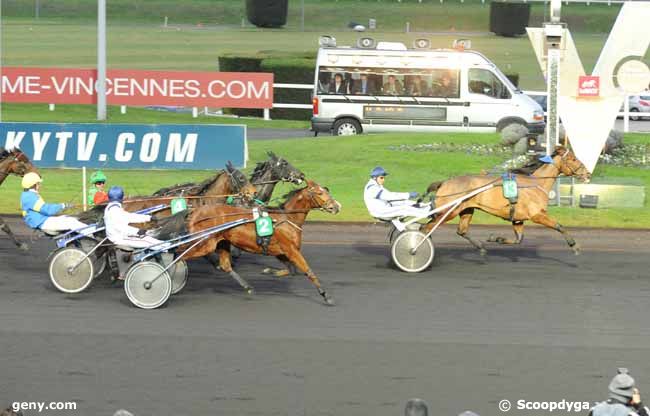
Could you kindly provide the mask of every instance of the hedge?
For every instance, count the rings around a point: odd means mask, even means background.
[[[530,3],[492,1],[490,5],[490,31],[498,35],[508,37],[525,34],[530,18],[531,7]]]
[[[264,52],[257,56],[238,56],[228,55],[219,57],[219,70],[225,72],[270,72],[274,74],[274,82],[281,83],[314,84],[315,58],[312,54],[285,54],[281,57],[269,57]],[[310,103],[312,91],[300,89],[274,89],[274,102],[304,104]],[[272,109],[271,117],[277,119],[289,119],[306,120],[311,117],[311,110],[291,109]],[[239,109],[225,109],[225,112],[242,116],[252,116],[259,117],[263,116],[263,110]]]

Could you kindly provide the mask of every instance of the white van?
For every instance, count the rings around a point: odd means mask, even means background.
[[[479,52],[464,49],[468,41],[455,42],[456,49],[432,50],[427,48],[430,44],[428,40],[415,40],[419,48],[409,49],[402,43],[390,42],[375,43],[371,38],[361,38],[355,47],[337,47],[334,38],[326,36],[320,38],[321,46],[318,51],[313,98],[312,132],[331,132],[336,135],[351,135],[363,132],[383,132],[398,131],[421,132],[437,131],[444,132],[494,132],[514,123],[527,126],[531,133],[542,133],[545,125],[542,107],[513,85],[495,65]]]

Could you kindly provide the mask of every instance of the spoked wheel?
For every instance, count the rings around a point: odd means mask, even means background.
[[[171,297],[172,283],[170,275],[165,271],[163,266],[155,262],[148,261],[144,261],[134,265],[127,270],[124,286],[126,294],[129,299],[135,306],[145,309],[154,309],[160,307]]]
[[[431,239],[427,238],[425,234],[421,232],[412,230],[407,230],[398,235],[391,247],[391,252],[392,258],[396,265],[403,271],[413,273],[419,272],[429,267],[433,260],[434,256],[434,247]]]
[[[396,238],[400,235],[400,231],[391,223],[391,228],[389,232],[389,241],[391,245],[393,244]],[[416,223],[411,224],[406,227],[406,230],[411,230],[418,231],[420,228],[421,224],[416,222]]]
[[[90,257],[92,259],[94,270],[94,274],[93,278],[97,278],[104,272],[106,267],[107,261],[106,249],[100,247],[93,252]],[[90,238],[82,238],[80,241],[80,248],[84,250],[87,253],[94,249],[94,248],[100,242]]]
[[[55,253],[50,262],[49,267],[49,273],[51,281],[58,290],[64,293],[77,293],[81,292],[87,288],[93,280],[94,270],[93,263],[83,250],[73,247],[66,247]]]
[[[180,292],[186,286],[188,277],[188,268],[187,263],[183,260],[179,260],[169,269],[167,271],[171,278],[172,284],[172,289],[171,294],[174,295]],[[165,268],[171,263],[174,259],[172,254],[162,254],[162,263]]]

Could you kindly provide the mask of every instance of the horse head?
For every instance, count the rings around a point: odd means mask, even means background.
[[[563,146],[557,145],[553,154],[553,160],[558,169],[566,176],[575,176],[583,182],[590,182],[591,174],[580,160],[575,155],[571,150]]]
[[[243,173],[239,170],[234,167],[231,161],[228,161],[226,165],[226,172],[229,176],[230,180],[231,191],[229,192],[237,193],[247,198],[254,198],[257,191],[254,185],[252,185]]]
[[[5,175],[12,174],[23,176],[29,172],[34,172],[39,173],[26,154],[17,148],[10,151],[3,149],[2,153],[2,171]]]
[[[271,181],[279,181],[290,182],[299,185],[305,180],[305,176],[303,172],[291,165],[286,159],[279,157],[273,152],[270,151],[266,153],[270,158],[267,169],[271,170]]]
[[[327,187],[323,187],[311,180],[307,180],[307,186],[300,192],[304,197],[308,199],[312,208],[317,208],[333,214],[339,213],[342,205],[332,197]]]

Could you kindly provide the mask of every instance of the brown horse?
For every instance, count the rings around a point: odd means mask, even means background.
[[[4,182],[7,177],[12,174],[22,177],[29,172],[38,172],[27,156],[21,151],[17,149],[14,149],[10,151],[0,148],[0,185]],[[0,227],[12,240],[16,246],[23,250],[28,250],[28,245],[18,240],[8,225],[0,217]]]
[[[577,255],[580,249],[578,244],[556,220],[549,216],[547,209],[550,191],[560,173],[569,176],[575,176],[584,181],[590,180],[590,173],[571,151],[561,146],[557,146],[552,156],[553,163],[545,164],[530,176],[515,174],[518,187],[518,201],[513,205],[503,196],[502,187],[503,181],[501,177],[481,175],[456,177],[445,181],[432,183],[426,192],[436,192],[436,206],[443,206],[462,196],[487,185],[495,186],[464,201],[456,207],[451,207],[448,211],[439,213],[422,227],[422,231],[428,233],[439,221],[446,222],[457,216],[460,216],[457,234],[466,239],[485,256],[486,250],[482,243],[472,238],[469,233],[469,227],[475,208],[512,222],[515,235],[514,240],[499,236],[491,236],[488,241],[503,244],[521,244],[523,237],[524,221],[530,220],[562,233],[568,244]]]
[[[274,233],[266,249],[258,244],[255,223],[250,223],[236,227],[215,235],[192,249],[186,254],[186,258],[198,258],[217,251],[220,257],[222,269],[237,278],[230,262],[229,247],[232,245],[248,252],[274,256],[284,263],[296,267],[305,274],[316,288],[327,304],[334,305],[333,300],[322,287],[318,278],[311,269],[301,252],[302,228],[299,224],[303,224],[309,212],[314,209],[320,209],[335,214],[339,212],[340,204],[324,188],[309,179],[305,188],[295,190],[288,194],[287,202],[279,209],[267,210],[274,223]],[[252,218],[251,208],[236,207],[224,205],[206,206],[193,209],[187,220],[187,230],[192,233],[231,221],[243,218]]]

